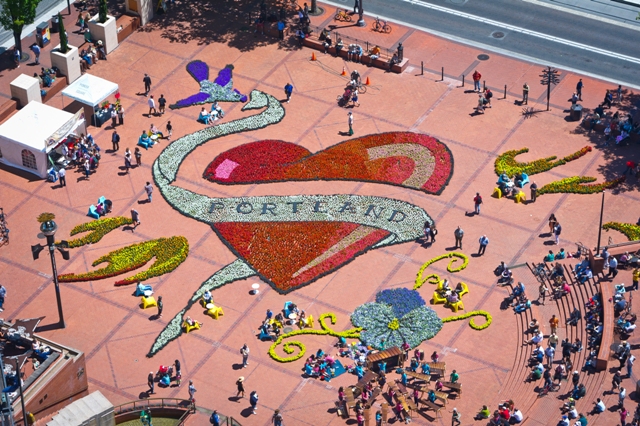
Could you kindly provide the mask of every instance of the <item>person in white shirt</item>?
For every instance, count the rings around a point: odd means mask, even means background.
[[[149,110],[148,117],[151,117],[151,113],[153,109],[154,116],[155,115],[157,115],[157,111],[155,106],[155,102],[153,98],[153,96],[152,94],[149,98],[148,102]]]
[[[518,409],[516,408],[512,414],[511,418],[512,418],[515,423],[521,423],[524,418],[522,412]]]
[[[58,174],[60,181],[60,187],[65,187],[66,185],[66,170],[63,168],[62,168],[58,170]]]

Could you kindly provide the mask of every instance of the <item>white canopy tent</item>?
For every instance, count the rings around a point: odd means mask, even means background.
[[[60,110],[39,102],[32,101],[0,126],[0,161],[6,164],[35,174],[42,178],[46,178],[50,165],[48,157],[48,153],[57,147],[66,136],[81,126],[84,132],[84,116],[80,110],[76,115]]]
[[[85,74],[63,90],[61,94],[89,106],[94,107],[118,91],[118,85],[114,83],[87,73]]]

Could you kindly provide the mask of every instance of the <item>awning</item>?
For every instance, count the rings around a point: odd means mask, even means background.
[[[106,99],[111,95],[117,92],[119,88],[117,84],[95,76],[86,73],[62,91],[63,96],[66,96],[79,102],[94,107]]]

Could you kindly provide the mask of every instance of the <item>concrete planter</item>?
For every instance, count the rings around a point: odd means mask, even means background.
[[[118,39],[116,21],[115,17],[108,15],[108,20],[104,23],[100,23],[97,16],[88,22],[88,26],[91,34],[92,40],[100,40],[103,42],[107,54],[111,53],[118,45]]]
[[[59,69],[62,75],[66,76],[68,85],[70,84],[81,76],[81,70],[78,49],[77,47],[69,46],[69,50],[66,54],[59,51],[61,45],[57,45],[50,53],[51,57],[51,64]]]

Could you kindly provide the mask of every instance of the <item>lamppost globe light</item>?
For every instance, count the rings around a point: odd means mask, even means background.
[[[40,225],[40,229],[45,236],[53,236],[57,230],[57,224],[52,220],[44,222]]]

